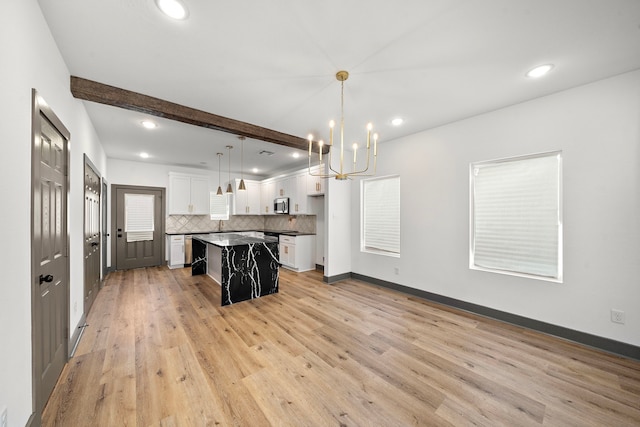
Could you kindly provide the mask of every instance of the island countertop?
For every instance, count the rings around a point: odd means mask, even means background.
[[[238,233],[214,233],[212,234],[198,234],[192,235],[192,239],[197,239],[203,242],[217,246],[222,247],[245,245],[256,243],[278,243],[278,238],[269,236],[259,237],[246,236]]]
[[[263,238],[235,233],[217,233],[193,235],[193,252],[192,275],[206,274],[221,286],[221,305],[227,305],[272,294],[278,293],[279,283],[279,246],[277,238],[267,236]]]

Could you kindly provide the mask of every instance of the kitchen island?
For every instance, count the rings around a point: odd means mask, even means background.
[[[192,275],[207,274],[221,285],[221,305],[228,305],[238,302],[260,297],[278,292],[279,270],[279,262],[278,239],[273,237],[256,237],[235,233],[215,233],[213,234],[196,234],[192,236],[193,242],[193,248]]]

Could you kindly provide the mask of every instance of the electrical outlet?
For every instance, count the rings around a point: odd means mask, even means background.
[[[624,324],[625,324],[625,312],[621,310],[613,309],[611,309],[611,321],[615,323]]]
[[[4,408],[0,416],[0,427],[8,427],[7,410],[7,408]]]

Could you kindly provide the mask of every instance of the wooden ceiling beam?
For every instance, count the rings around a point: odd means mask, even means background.
[[[206,128],[273,143],[297,149],[308,150],[308,140],[298,137],[248,123],[210,113],[157,98],[82,78],[75,76],[71,76],[70,85],[72,95],[76,98],[130,110]],[[322,150],[326,153],[329,147],[325,146]]]

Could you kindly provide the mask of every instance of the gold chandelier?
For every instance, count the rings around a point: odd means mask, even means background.
[[[309,146],[309,174],[323,178],[334,178],[338,180],[345,180],[353,176],[371,176],[376,174],[377,148],[378,133],[373,133],[373,171],[368,174],[370,163],[371,141],[372,123],[367,124],[366,149],[366,163],[363,169],[357,171],[357,157],[358,143],[352,144],[353,152],[353,164],[351,172],[345,172],[344,149],[344,82],[348,79],[349,73],[346,71],[339,71],[336,75],[336,79],[341,82],[341,108],[340,131],[340,165],[339,170],[334,169],[332,164],[333,132],[335,123],[332,119],[329,124],[330,130],[330,135],[328,151],[328,162],[329,172],[324,174],[323,151],[324,143],[321,139],[318,143],[318,164],[320,173],[316,173],[312,172],[312,157],[313,135],[308,134]]]

